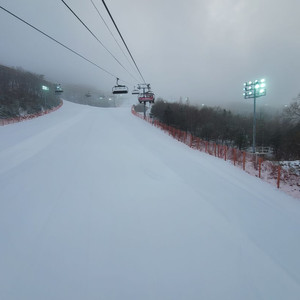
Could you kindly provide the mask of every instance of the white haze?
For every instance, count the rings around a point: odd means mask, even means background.
[[[296,0],[281,1],[277,0],[248,1],[240,0],[189,0],[185,1],[173,0],[131,0],[125,1],[111,0],[106,2],[146,81],[151,83],[156,95],[171,101],[188,98],[192,103],[225,106],[232,103],[246,105],[242,95],[243,82],[264,77],[267,83],[267,96],[260,99],[262,105],[278,105],[282,107],[296,97],[300,91],[300,81],[299,76],[300,62],[299,58],[300,46],[299,32],[300,22],[298,14],[300,10],[300,2]],[[71,13],[61,1],[15,0],[0,0],[1,5],[73,49],[125,81],[131,89],[141,79],[137,71],[127,61],[113,40],[90,1],[69,0],[65,1],[80,17],[137,80],[133,79],[99,44]],[[1,42],[0,53],[0,63],[11,66],[20,66],[27,70],[43,74],[52,80],[64,83],[76,83],[89,84],[108,92],[115,83],[115,78],[105,73],[49,40],[0,9]],[[100,0],[93,1],[121,44],[115,31]]]

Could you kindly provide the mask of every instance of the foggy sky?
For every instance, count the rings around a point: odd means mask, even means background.
[[[300,93],[300,17],[300,0],[254,0],[250,1],[234,0],[105,0],[145,80],[150,83],[157,96],[173,101],[189,98],[192,103],[211,105],[230,103],[241,103],[253,100],[244,100],[242,94],[244,81],[266,78],[268,95],[259,99],[261,105],[287,104]],[[72,14],[60,0],[43,1],[39,0],[0,0],[0,5],[32,24],[126,82],[130,88],[142,81],[133,63],[129,64],[109,33],[90,0],[64,0],[71,7],[101,41],[116,57],[135,79],[131,77],[95,39]],[[8,66],[21,67],[29,71],[45,75],[48,79],[62,83],[79,83],[92,85],[106,92],[111,91],[116,79],[83,60],[4,12],[0,9],[0,63]],[[100,0],[93,0],[117,39],[121,42]]]

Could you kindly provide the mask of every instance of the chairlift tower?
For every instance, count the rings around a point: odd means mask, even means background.
[[[143,103],[144,105],[144,120],[146,117],[146,102],[153,103],[154,103],[155,99],[155,95],[154,94],[151,90],[151,88],[150,84],[144,83],[142,84],[138,84],[138,90],[142,90],[143,91],[138,98],[139,103]]]
[[[243,95],[245,100],[246,99],[253,98],[254,100],[253,123],[253,139],[252,152],[255,153],[256,151],[256,124],[256,98],[267,95],[266,94],[266,86],[265,79],[261,79],[261,80],[250,81],[244,83],[244,91]]]

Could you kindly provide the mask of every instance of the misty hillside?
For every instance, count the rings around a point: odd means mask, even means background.
[[[60,101],[59,98],[55,94],[55,84],[45,80],[43,75],[37,75],[19,68],[12,68],[0,65],[0,118],[4,119],[17,117],[27,115],[36,114],[44,110],[50,109],[59,105]],[[47,87],[49,90],[43,90],[43,86]]]

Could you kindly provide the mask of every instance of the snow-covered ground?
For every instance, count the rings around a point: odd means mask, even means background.
[[[103,109],[64,102],[63,108],[46,116],[24,122],[0,127],[0,298],[6,300],[127,299],[148,300],[205,299],[239,300],[254,299],[300,299],[300,202],[268,184],[219,159],[191,149],[131,114],[129,107],[113,109]]]

